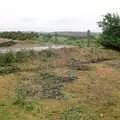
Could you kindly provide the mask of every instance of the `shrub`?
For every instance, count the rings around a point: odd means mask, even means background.
[[[28,55],[28,52],[24,50],[20,51],[15,54],[16,58],[16,62],[22,62],[27,59]]]
[[[0,54],[0,66],[4,66],[9,65],[15,62],[16,61],[16,57],[15,56],[12,52],[7,52],[9,53]]]
[[[64,111],[61,115],[60,120],[99,120],[100,119],[95,113],[93,114],[92,115],[88,109],[90,108],[87,108],[86,110],[85,106],[79,107],[73,106],[75,107],[72,107]]]
[[[120,50],[120,16],[117,14],[113,14],[115,13],[111,14],[109,13],[105,15],[102,21],[98,22],[100,28],[101,27],[103,31],[103,32],[101,36],[101,40],[102,38],[101,43],[102,45],[109,48]]]
[[[16,100],[14,104],[19,104],[23,105],[25,102],[25,100],[26,94],[23,86],[18,86],[16,89]]]
[[[16,72],[20,69],[15,65],[10,65],[8,66],[0,67],[0,74],[7,74]]]

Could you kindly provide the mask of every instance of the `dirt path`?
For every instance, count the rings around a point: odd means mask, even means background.
[[[0,53],[4,53],[12,51],[12,52],[16,52],[24,50],[29,50],[40,51],[48,49],[56,49],[65,48],[63,47],[68,48],[73,46],[61,45],[52,45],[50,46],[34,46],[30,47],[32,46],[17,47],[4,47],[0,48]]]
[[[4,46],[0,47],[0,53],[4,53],[12,51],[12,52],[16,52],[24,50],[30,50],[39,51],[49,49],[56,49],[65,48],[63,47],[68,48],[73,47],[71,46],[65,45],[61,45],[47,44],[42,44],[37,41],[36,42],[31,40],[22,41],[16,40],[14,40],[15,44],[7,47],[5,46],[6,47],[2,47]],[[13,40],[9,39],[0,38],[0,43],[2,44],[7,42],[11,42]]]

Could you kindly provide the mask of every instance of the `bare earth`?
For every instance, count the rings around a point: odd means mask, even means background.
[[[67,48],[71,47],[73,46],[61,45],[51,45],[53,44],[49,45],[45,44],[47,45],[41,45],[41,44],[36,42],[32,43],[32,41],[23,41],[15,40],[16,44],[12,46],[8,47],[0,47],[0,53],[3,53],[11,51],[13,52],[17,52],[23,50],[30,50],[39,51],[49,49],[58,49],[66,47]],[[1,39],[0,37],[0,43],[11,41],[12,40],[6,39]]]

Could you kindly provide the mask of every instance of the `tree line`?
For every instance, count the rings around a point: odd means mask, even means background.
[[[19,32],[1,32],[0,35],[1,38],[4,38],[16,40],[25,40],[30,39],[28,40],[32,39],[35,39],[39,37],[39,34],[35,32],[23,32],[17,31]]]

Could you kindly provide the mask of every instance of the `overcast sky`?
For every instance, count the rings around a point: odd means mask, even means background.
[[[89,29],[92,31],[96,31],[96,32],[100,30],[97,26],[96,22],[100,20],[102,15],[106,14],[108,12],[116,12],[120,13],[120,0],[0,0],[0,31],[6,31],[10,30],[12,31],[16,30],[29,31],[87,31],[85,30]]]

